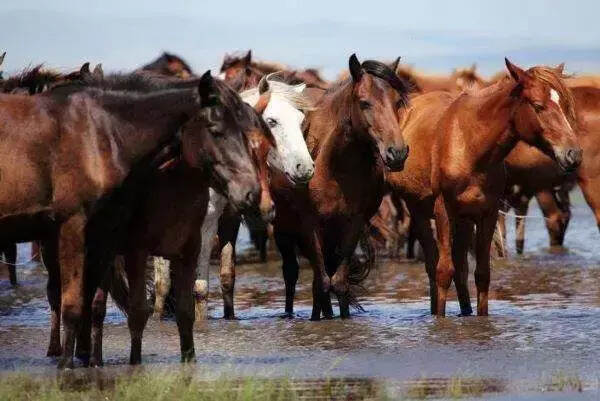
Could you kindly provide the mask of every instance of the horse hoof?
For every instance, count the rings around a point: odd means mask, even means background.
[[[295,314],[292,312],[286,312],[280,316],[280,318],[285,319],[293,319],[295,318]]]
[[[94,368],[98,368],[103,367],[103,360],[92,357],[91,359],[90,357],[89,367]]]
[[[196,363],[196,360],[195,351],[188,351],[190,352],[183,353],[181,357],[181,363]]]
[[[47,352],[47,357],[60,357],[62,354],[62,350],[60,346],[56,347],[54,347],[50,346]]]

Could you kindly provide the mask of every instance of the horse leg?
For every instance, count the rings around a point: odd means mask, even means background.
[[[465,221],[459,221],[456,225],[453,237],[452,251],[453,261],[456,271],[454,278],[455,285],[461,311],[461,316],[469,316],[473,314],[468,287],[468,275],[469,271],[468,264],[468,251],[472,242],[473,234],[473,227],[472,223]]]
[[[326,319],[331,319],[333,314],[329,292],[331,281],[326,272],[322,250],[320,240],[316,231],[312,230],[304,234],[301,244],[303,252],[313,267],[313,307],[311,316],[311,320],[316,321],[320,320],[321,311]]]
[[[202,223],[201,232],[201,247],[197,262],[196,275],[196,280],[194,286],[195,310],[196,320],[200,321],[208,318],[209,275],[210,267],[210,260],[215,236],[217,233],[219,219],[227,203],[227,198],[218,194],[213,190],[209,188],[209,201],[205,218]]]
[[[517,254],[523,254],[524,249],[525,233],[525,227],[526,217],[528,213],[528,208],[530,200],[529,196],[523,194],[513,201],[513,206],[516,215],[515,219],[516,229],[516,238],[515,242]]]
[[[194,263],[192,260],[188,262],[177,259],[171,259],[171,264],[174,275],[174,286],[176,302],[176,320],[180,337],[181,363],[190,362],[196,362],[193,335],[193,328],[195,317],[193,296],[194,278],[195,274]]]
[[[431,307],[431,314],[435,315],[437,311],[437,297],[436,274],[436,265],[438,261],[438,250],[433,233],[429,218],[422,216],[426,216],[426,214],[422,214],[417,211],[411,211],[411,230],[414,231],[414,235],[419,241],[423,250],[425,258],[425,266],[429,281],[429,291]]]
[[[145,291],[145,272],[147,260],[147,253],[139,251],[135,251],[125,255],[125,267],[129,285],[129,300],[128,323],[131,339],[130,362],[133,365],[141,363],[141,355],[143,331],[145,327],[149,314]]]
[[[234,252],[232,244],[228,243],[221,249],[220,279],[224,305],[224,318],[229,320],[234,319],[233,292],[235,281],[235,264],[233,252]]]
[[[219,245],[222,253],[226,246],[229,246],[226,256],[221,258],[220,278],[222,294],[224,306],[224,319],[234,319],[234,303],[235,271],[235,246],[241,222],[241,218],[239,214],[230,212],[225,212],[220,218],[218,230]]]
[[[477,225],[476,236],[476,268],[474,273],[477,290],[477,310],[478,316],[488,316],[488,296],[490,280],[490,250],[498,214],[496,209],[481,218]]]
[[[293,237],[286,234],[275,231],[275,241],[282,258],[282,269],[285,285],[285,294],[286,298],[285,307],[285,316],[290,318],[294,316],[294,305],[295,287],[298,279],[299,271],[299,267],[296,254],[295,241]]]
[[[542,191],[536,194],[536,199],[544,216],[547,229],[549,234],[551,247],[558,247],[562,246],[567,223],[570,218],[570,210],[564,213],[559,206],[554,195],[551,191]]]
[[[154,265],[155,297],[154,310],[154,318],[159,319],[164,315],[164,310],[165,300],[171,287],[170,268],[168,260],[160,257],[153,257],[152,262]]]
[[[439,259],[436,267],[437,303],[437,317],[445,317],[446,303],[448,290],[455,274],[452,257],[452,240],[451,236],[453,220],[451,220],[444,201],[439,195],[435,202],[434,211],[436,224],[438,251],[439,249]]]
[[[51,316],[51,323],[50,340],[47,352],[47,356],[57,357],[63,354],[60,339],[61,302],[61,290],[60,269],[58,261],[58,246],[56,236],[55,238],[44,241],[41,250],[43,254],[44,265],[48,273],[47,292],[47,298],[50,306]]]
[[[91,335],[92,353],[90,360],[90,366],[92,367],[103,366],[102,344],[103,334],[103,325],[106,314],[107,293],[112,274],[112,270],[116,267],[112,266],[107,272],[100,285],[96,290],[93,298],[91,312],[92,331]]]
[[[9,275],[9,279],[12,286],[16,286],[17,284],[16,268],[17,244],[15,243],[10,243],[3,247],[2,248],[5,263],[8,269]]]
[[[63,352],[62,357],[58,364],[58,369],[68,369],[73,367],[73,360],[75,340],[79,332],[85,300],[84,287],[85,253],[85,228],[87,219],[83,213],[77,213],[65,221],[59,229],[59,244],[58,249],[61,284],[61,301],[63,325],[64,329],[63,338]]]
[[[348,296],[350,292],[349,283],[349,260],[344,260],[340,265],[331,279],[331,285],[338,298],[339,309],[341,318],[344,319],[350,318],[350,300]]]
[[[41,245],[40,241],[32,241],[31,244],[31,252],[30,250],[32,262],[33,261],[38,262],[38,263],[42,261],[40,255],[42,255],[41,249]]]

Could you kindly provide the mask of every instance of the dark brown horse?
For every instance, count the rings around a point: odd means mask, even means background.
[[[146,179],[144,185],[132,196],[118,198],[120,208],[134,208],[120,215],[131,215],[130,220],[121,222],[125,227],[112,234],[118,237],[116,252],[124,254],[125,268],[128,277],[129,293],[113,294],[117,301],[128,313],[128,323],[131,333],[132,343],[130,363],[141,362],[141,339],[148,313],[148,307],[145,297],[145,280],[146,260],[149,255],[160,255],[170,259],[175,278],[175,292],[177,300],[177,322],[179,327],[183,361],[194,359],[194,349],[191,331],[193,324],[192,280],[186,278],[193,277],[200,245],[199,228],[205,213],[208,185],[218,189],[225,195],[230,195],[231,184],[243,179],[244,163],[248,163],[256,142],[266,141],[273,144],[269,130],[260,117],[223,83],[210,79],[211,89],[215,97],[210,112],[192,119],[182,127],[182,135],[187,131],[201,133],[202,139],[199,143],[202,161],[200,169],[193,169],[180,162],[175,162],[175,167],[163,167],[174,165],[170,160]],[[91,325],[86,321],[84,333],[78,340],[78,356],[85,360],[89,352],[89,330],[92,329],[92,356],[89,363],[94,366],[102,365],[102,328],[106,305],[106,293],[110,276],[99,283],[87,283],[90,290],[99,285],[92,302]],[[116,87],[147,91],[165,88],[165,82],[137,76],[114,76],[100,81],[85,82],[87,86]],[[237,198],[229,196],[235,208],[246,209],[245,200],[241,205]],[[179,82],[178,86],[198,84],[193,81]],[[53,336],[58,337],[58,327],[53,327]],[[113,288],[124,289],[128,286],[122,284]],[[113,264],[105,256],[104,261]],[[200,81],[209,79],[204,75]]]
[[[180,57],[170,53],[164,52],[163,54],[153,61],[140,68],[140,70],[155,73],[157,74],[185,79],[192,77],[194,75],[190,66]]]
[[[204,78],[195,89],[169,90],[146,94],[117,92],[88,88],[73,90],[72,85],[56,88],[46,95],[34,96],[2,95],[0,99],[3,124],[0,134],[2,138],[1,153],[14,156],[2,158],[3,178],[0,185],[0,225],[3,229],[1,241],[17,242],[43,238],[56,239],[44,258],[52,270],[60,268],[60,282],[49,283],[49,288],[60,292],[61,305],[51,304],[54,324],[58,324],[61,307],[64,326],[63,356],[59,367],[71,367],[75,341],[85,308],[84,271],[94,271],[92,267],[84,268],[87,262],[86,248],[90,238],[110,240],[111,235],[99,229],[92,236],[88,223],[102,207],[126,189],[140,175],[153,166],[152,161],[169,143],[181,141],[185,161],[199,167],[203,161],[200,152],[201,134],[186,130],[180,141],[177,135],[188,120],[212,112],[216,100],[209,73]],[[247,184],[233,179],[228,183],[230,194],[241,203],[251,201],[259,193],[252,164],[246,164],[247,169],[239,169],[240,173],[248,172]],[[120,216],[104,220],[109,230],[119,226]],[[98,254],[103,254],[102,241],[97,241]],[[53,352],[61,351],[56,343]],[[16,147],[24,151],[15,154]]]
[[[294,296],[299,267],[296,256],[296,245],[309,260],[313,268],[313,301],[312,320],[319,320],[322,312],[329,319],[333,314],[329,297],[330,283],[339,300],[341,317],[348,317],[351,298],[348,284],[350,280],[349,264],[358,242],[369,220],[377,211],[384,193],[384,169],[401,170],[408,155],[408,150],[399,134],[397,110],[406,106],[409,88],[406,83],[398,78],[390,67],[382,63],[369,60],[361,64],[353,54],[349,60],[350,78],[327,90],[316,106],[316,110],[307,115],[307,143],[315,161],[315,175],[305,188],[294,187],[282,175],[273,175],[272,186],[277,212],[274,224],[276,242],[283,259],[283,272],[286,288],[286,314],[292,317]]]
[[[506,177],[503,161],[520,139],[536,147],[556,160],[564,171],[573,171],[581,164],[582,152],[573,129],[575,122],[575,111],[572,96],[562,79],[562,69],[535,67],[525,71],[505,60],[511,77],[473,94],[463,92],[443,113],[436,128],[439,133],[433,149],[431,183],[435,201],[435,215],[438,247],[440,254],[436,270],[437,298],[437,316],[444,316],[448,289],[456,273],[457,289],[462,314],[470,314],[471,309],[466,280],[468,274],[467,253],[472,236],[473,224],[476,228],[475,245],[476,260],[475,279],[477,290],[477,315],[488,315],[488,295],[490,279],[490,248],[496,224],[500,200],[505,188]]]

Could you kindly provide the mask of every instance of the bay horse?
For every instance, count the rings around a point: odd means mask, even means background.
[[[241,93],[242,100],[252,105],[258,104],[263,94],[270,93],[269,101],[262,111],[262,116],[272,131],[277,147],[270,151],[268,157],[270,170],[285,175],[292,185],[305,185],[314,175],[314,163],[308,150],[301,130],[305,113],[312,109],[312,102],[303,94],[306,84],[292,85],[279,81],[273,72],[262,78],[257,87],[248,89]],[[202,227],[202,249],[198,263],[198,278],[195,286],[200,294],[196,308],[198,318],[206,318],[206,304],[208,292],[208,277],[213,240],[218,228],[219,250],[223,249],[229,242],[232,246],[231,257],[235,256],[235,244],[241,220],[239,216],[226,210],[227,200],[221,196],[211,191],[208,211]],[[222,295],[224,302],[224,318],[229,319],[235,318],[233,300],[235,280],[235,260],[230,260],[222,264],[222,269],[220,274]],[[270,222],[272,218],[263,221]]]
[[[407,106],[409,89],[407,83],[396,76],[393,69],[381,62],[370,60],[360,63],[354,53],[349,59],[350,77],[327,90],[315,106],[315,110],[307,113],[307,144],[315,162],[315,175],[305,187],[293,186],[282,174],[273,174],[272,187],[277,213],[274,222],[275,241],[284,261],[282,267],[286,290],[286,316],[293,316],[293,303],[299,267],[296,255],[296,245],[309,260],[313,269],[313,306],[310,320],[320,320],[322,312],[327,319],[333,316],[329,294],[330,287],[338,297],[341,317],[348,318],[351,299],[349,269],[354,252],[369,220],[377,211],[384,193],[384,169],[401,170],[408,155],[408,148],[399,134],[398,109]]]
[[[61,315],[65,327],[60,368],[72,367],[75,338],[79,332],[85,307],[85,272],[95,271],[93,267],[85,267],[89,262],[89,222],[100,209],[129,185],[142,173],[152,166],[151,161],[172,142],[181,143],[184,159],[193,166],[200,166],[198,133],[187,131],[179,138],[178,134],[184,123],[200,114],[210,113],[215,99],[208,76],[194,89],[168,90],[145,94],[110,91],[94,88],[72,89],[72,84],[37,96],[0,95],[0,114],[4,123],[0,131],[0,153],[10,155],[0,161],[3,178],[0,184],[0,212],[1,242],[20,242],[35,239],[56,239],[43,258],[52,265],[49,269],[61,269],[53,277],[61,279],[49,283],[49,290],[59,294],[60,304],[51,301],[52,323],[58,325]],[[238,170],[247,176],[246,180],[229,180],[230,192],[241,203],[250,201],[259,193],[252,164],[245,164],[246,168]],[[98,240],[97,247],[112,236],[98,229],[98,235],[90,235]],[[105,223],[119,225],[119,217]],[[60,347],[56,346],[53,351],[60,352]]]
[[[436,269],[437,303],[437,316],[444,317],[448,287],[455,276],[461,283],[457,289],[462,314],[471,314],[471,309],[466,280],[468,274],[467,253],[472,236],[473,225],[476,229],[475,242],[476,263],[475,280],[477,291],[477,313],[481,316],[488,316],[488,295],[490,279],[490,248],[498,214],[499,204],[506,182],[504,160],[520,139],[537,147],[555,160],[564,171],[574,171],[582,162],[582,153],[573,128],[576,122],[574,103],[571,93],[563,81],[561,69],[538,67],[523,70],[506,59],[506,65],[511,77],[475,93],[464,92],[452,102],[442,115],[437,125],[438,134],[433,148],[431,182],[435,202],[434,209],[439,257]]]

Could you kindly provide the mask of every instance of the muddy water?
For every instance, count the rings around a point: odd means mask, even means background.
[[[458,317],[458,302],[448,304],[448,318],[441,320],[430,317],[427,280],[422,264],[400,260],[382,260],[365,285],[367,292],[361,299],[365,312],[354,313],[353,319],[309,322],[311,270],[302,268],[297,295],[297,318],[290,320],[281,318],[284,302],[280,263],[273,252],[267,264],[248,263],[238,266],[236,281],[236,321],[223,321],[216,269],[211,274],[211,320],[196,325],[197,375],[212,377],[224,374],[238,376],[292,377],[314,387],[320,378],[338,378],[369,387],[375,382],[415,396],[439,395],[436,391],[458,381],[461,386],[474,386],[480,392],[500,392],[528,399],[553,398],[540,390],[584,388],[582,399],[597,398],[600,367],[600,238],[592,214],[580,198],[575,203],[565,251],[550,252],[543,220],[537,207],[532,208],[532,218],[527,221],[526,255],[515,257],[513,221],[509,219],[509,244],[512,254],[507,260],[493,262],[489,317]],[[32,263],[18,269],[20,285],[16,290],[9,287],[5,271],[0,272],[0,369],[29,371],[54,374],[55,361],[44,356],[47,343],[49,318],[44,289],[46,273],[38,265]],[[173,369],[179,367],[179,346],[175,322],[151,320],[145,333],[143,355],[145,369]],[[129,336],[123,316],[112,306],[108,312],[104,349],[107,372],[127,370]],[[28,245],[19,247],[19,261],[29,259]],[[470,277],[471,295],[476,294]],[[564,387],[564,382],[579,384]]]

